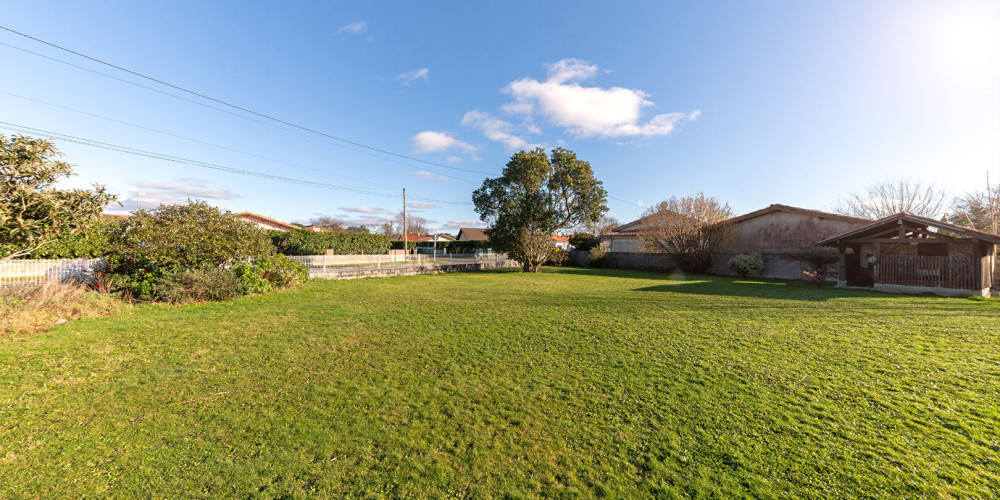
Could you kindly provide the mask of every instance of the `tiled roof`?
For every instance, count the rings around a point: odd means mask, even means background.
[[[459,232],[459,236],[464,235],[467,240],[487,240],[488,238],[485,232],[485,228],[461,228]]]
[[[287,230],[292,230],[303,229],[298,226],[282,222],[262,215],[249,212],[243,212],[235,214],[235,216],[245,219],[257,219],[263,222],[285,228]]]
[[[569,237],[553,234],[551,238],[555,241],[563,242],[567,242],[569,241]]]
[[[1000,244],[1000,235],[993,234],[966,227],[954,225],[949,223],[911,214],[907,212],[901,212],[878,220],[866,225],[834,235],[814,243],[817,246],[830,245],[848,237],[868,233],[881,227],[894,225],[898,221],[905,221],[922,225],[931,226],[996,244]]]
[[[730,219],[728,222],[737,223],[759,216],[779,211],[839,220],[861,224],[871,222],[867,219],[858,218],[840,214],[831,213],[779,204],[773,204],[768,207],[739,216]]]

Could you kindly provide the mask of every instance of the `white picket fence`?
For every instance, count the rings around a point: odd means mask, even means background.
[[[0,286],[4,287],[26,285],[34,285],[50,281],[60,281],[68,279],[91,279],[96,269],[104,268],[105,262],[102,258],[92,259],[83,258],[79,259],[32,259],[0,261]]]

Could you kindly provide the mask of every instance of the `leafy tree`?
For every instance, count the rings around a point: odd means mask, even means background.
[[[704,273],[708,271],[719,251],[732,237],[732,224],[728,221],[733,215],[731,207],[699,192],[697,195],[680,198],[673,197],[649,208],[644,215],[636,236],[643,242],[646,251],[666,253],[672,257],[678,268],[685,272]]]
[[[370,231],[368,227],[364,225],[358,226],[351,226],[347,227],[346,232],[350,234],[370,234]]]
[[[906,177],[901,177],[882,180],[869,185],[861,191],[851,193],[839,199],[834,211],[841,214],[871,220],[883,218],[904,211],[916,215],[937,219],[941,217],[946,207],[946,193],[934,184],[928,184]]]
[[[586,233],[574,233],[569,239],[569,244],[574,247],[575,250],[588,251],[592,248],[599,245],[600,241],[598,237],[592,234]]]
[[[8,138],[0,134],[0,261],[29,255],[63,238],[78,235],[117,197],[106,192],[104,187],[95,184],[93,190],[72,189],[68,190],[56,189],[55,184],[61,179],[72,175],[72,166],[58,159],[61,155],[53,144],[43,139],[34,139],[19,135]]]
[[[589,162],[578,160],[574,152],[557,147],[548,157],[542,147],[531,151],[521,151],[512,156],[500,177],[486,179],[481,187],[472,194],[475,208],[481,219],[488,224],[486,232],[494,249],[508,253],[512,259],[520,262],[525,272],[536,272],[539,265],[545,262],[551,248],[551,236],[553,232],[585,223],[598,221],[607,210],[607,194],[600,181],[596,180]]]

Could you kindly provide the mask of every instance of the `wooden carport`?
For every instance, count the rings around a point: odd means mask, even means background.
[[[815,246],[833,246],[839,249],[839,270],[838,287],[868,287],[887,291],[916,293],[929,292],[944,295],[988,295],[993,282],[993,273],[996,254],[996,245],[1000,243],[1000,236],[902,212],[849,231],[815,242]]]

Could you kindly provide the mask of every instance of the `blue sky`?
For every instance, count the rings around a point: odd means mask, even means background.
[[[69,185],[101,183],[120,194],[126,209],[142,206],[197,197],[234,211],[252,211],[290,222],[330,214],[358,223],[376,223],[402,208],[399,192],[406,186],[414,210],[443,232],[478,224],[469,197],[486,175],[498,175],[511,154],[525,146],[567,147],[589,162],[612,196],[609,214],[627,222],[656,200],[703,191],[728,202],[741,214],[776,202],[826,211],[840,195],[886,177],[906,175],[937,183],[955,195],[982,186],[987,171],[1000,180],[1000,3],[994,1],[884,2],[748,2],[673,4],[662,2],[354,2],[169,2],[38,2],[26,8],[0,1],[1,25],[212,97],[334,136],[438,164],[432,165],[385,155],[275,125],[147,81],[0,30],[0,56],[6,70],[0,88],[0,125],[14,124],[228,167],[352,188],[348,191],[285,183],[55,141],[78,172]],[[119,81],[41,57],[46,56],[111,75]]]

